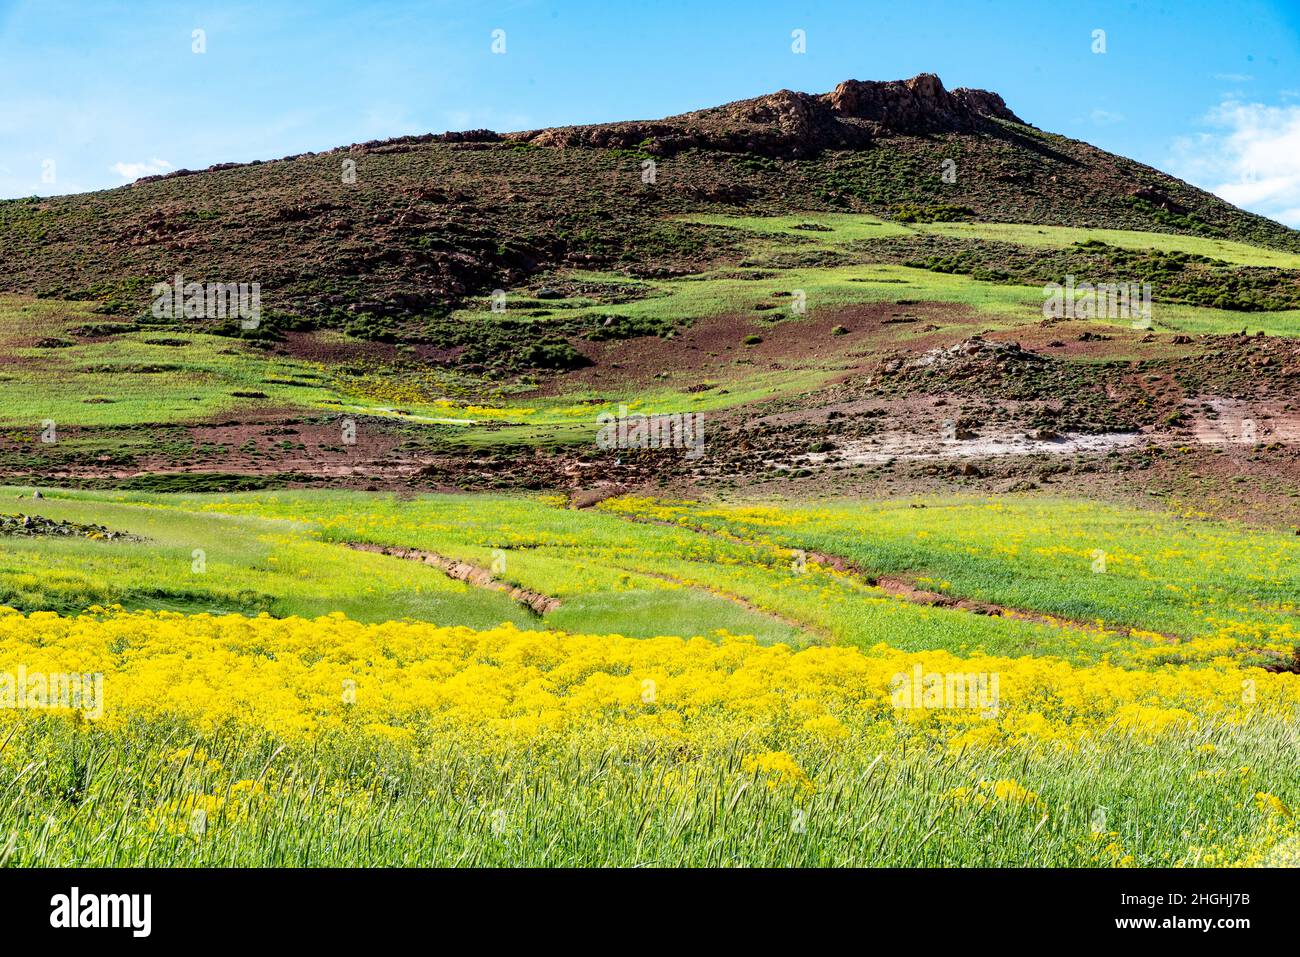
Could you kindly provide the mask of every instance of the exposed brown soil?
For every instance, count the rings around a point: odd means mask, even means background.
[[[348,548],[381,554],[405,560],[416,561],[438,568],[451,578],[481,588],[502,592],[534,613],[540,616],[554,611],[561,605],[559,600],[538,592],[501,582],[495,579],[491,571],[482,567],[448,558],[429,551],[364,543],[344,543]]]
[[[537,391],[544,395],[560,395],[588,387],[634,389],[654,384],[690,383],[699,392],[726,390],[730,378],[775,371],[830,370],[832,382],[863,374],[877,363],[880,351],[895,344],[904,349],[918,349],[953,338],[955,328],[977,331],[986,320],[972,308],[952,303],[900,304],[885,302],[811,311],[799,317],[791,314],[788,296],[755,303],[776,306],[771,310],[726,314],[697,321],[666,338],[651,336],[605,342],[580,342],[577,346],[592,365],[551,378]],[[946,331],[925,332],[926,327],[938,325]],[[756,335],[761,341],[746,345],[745,338]]]
[[[692,460],[680,449],[602,451],[591,443],[552,446],[506,442],[479,449],[448,444],[446,428],[413,421],[275,410],[184,426],[61,430],[68,443],[43,446],[22,435],[0,433],[0,453],[9,479],[46,484],[135,481],[143,476],[213,472],[273,478],[281,484],[417,491],[512,489],[561,491],[579,505],[622,493],[820,497],[836,495],[891,496],[955,492],[1092,495],[1295,528],[1300,518],[1300,344],[1280,337],[1205,336],[1185,337],[1108,326],[1103,339],[1086,323],[1052,323],[1003,332],[987,330],[980,315],[956,305],[882,303],[814,313],[772,324],[742,313],[701,321],[669,340],[653,337],[590,345],[591,367],[555,377],[541,391],[557,394],[597,386],[607,396],[661,384],[698,391],[735,389],[747,374],[816,369],[826,383],[816,390],[704,414],[705,454]],[[73,455],[63,448],[118,448],[123,438],[133,441],[131,454]],[[356,421],[355,442],[344,442],[344,420]],[[740,340],[753,333],[764,341],[747,347]]]
[[[329,364],[353,362],[361,360],[396,361],[401,354],[395,345],[315,332],[304,332],[290,331],[283,334],[283,341],[274,345],[273,352],[295,358]]]

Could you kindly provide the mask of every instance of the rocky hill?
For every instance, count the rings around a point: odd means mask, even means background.
[[[179,273],[194,281],[260,283],[269,328],[297,324],[365,331],[375,318],[400,338],[470,297],[533,282],[562,267],[614,270],[641,277],[680,274],[737,258],[734,233],[673,218],[699,212],[770,214],[822,210],[869,213],[888,218],[932,215],[976,220],[1161,230],[1235,239],[1300,251],[1300,234],[1143,165],[1028,125],[991,91],[945,88],[936,76],[925,74],[902,82],[845,82],[822,96],[785,91],[665,119],[509,133],[474,131],[360,143],[327,152],[146,178],[126,187],[94,193],[0,202],[0,290],[63,298],[97,300],[104,312],[138,316],[148,306],[150,287]],[[656,164],[647,183],[646,161]]]

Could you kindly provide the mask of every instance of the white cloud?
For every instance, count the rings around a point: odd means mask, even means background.
[[[146,175],[152,175],[165,172],[171,168],[172,164],[165,160],[154,158],[146,162],[129,163],[120,161],[114,164],[111,168],[125,179],[132,181]]]
[[[1209,112],[1203,121],[1214,130],[1175,141],[1172,166],[1177,174],[1235,204],[1296,227],[1300,227],[1300,106],[1271,106],[1228,99]]]
[[[1126,118],[1123,114],[1098,108],[1092,110],[1090,114],[1090,118],[1093,123],[1099,125],[1109,125],[1121,122]]]

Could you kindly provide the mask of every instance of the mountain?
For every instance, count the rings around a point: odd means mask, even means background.
[[[400,339],[420,337],[422,325],[474,297],[528,283],[560,267],[611,270],[642,277],[680,275],[738,259],[734,233],[675,216],[703,213],[763,215],[808,211],[862,212],[889,219],[946,219],[1154,230],[1245,241],[1300,252],[1300,233],[1242,210],[1157,170],[1025,123],[994,92],[945,88],[937,76],[925,74],[901,82],[846,81],[822,96],[785,91],[668,118],[500,134],[485,131],[404,137],[262,162],[179,171],[103,192],[0,202],[0,290],[98,302],[104,312],[136,317],[148,308],[151,286],[179,274],[203,282],[260,282],[269,328],[312,325]],[[654,164],[654,182],[642,182],[648,161]]]

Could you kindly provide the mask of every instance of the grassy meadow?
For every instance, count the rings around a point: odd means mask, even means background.
[[[636,864],[1165,866],[1281,864],[1297,860],[1295,752],[1300,675],[1270,670],[1297,646],[1300,556],[1294,539],[1207,519],[1067,500],[948,498],[908,502],[738,503],[616,498],[579,512],[546,495],[415,496],[296,491],[206,495],[47,491],[40,515],[129,532],[139,540],[4,538],[0,554],[0,672],[101,673],[101,709],[0,709],[0,828],[10,865]],[[559,599],[547,614],[414,561],[348,548],[356,543],[414,548],[491,569],[495,579]],[[890,574],[946,595],[1004,604],[1004,616],[917,604],[870,582]],[[907,682],[930,676],[979,676],[980,702],[925,698]]]

